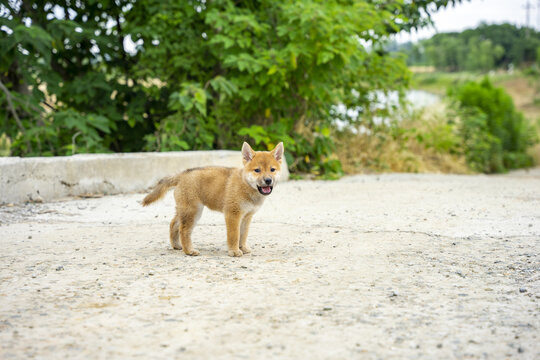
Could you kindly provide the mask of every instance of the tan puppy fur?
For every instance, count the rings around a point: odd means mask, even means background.
[[[198,251],[192,247],[191,233],[205,206],[213,210],[224,213],[227,231],[228,256],[240,256],[252,252],[246,243],[249,227],[252,217],[264,202],[265,197],[271,193],[280,176],[281,166],[284,148],[283,143],[279,143],[272,151],[260,151],[256,152],[244,141],[242,152],[244,167],[240,169],[221,167],[206,167],[189,169],[177,175],[160,180],[152,192],[143,199],[143,207],[161,199],[171,187],[175,187],[174,194],[176,205],[176,214],[170,224],[170,241],[173,249],[182,249],[186,255],[199,255]]]

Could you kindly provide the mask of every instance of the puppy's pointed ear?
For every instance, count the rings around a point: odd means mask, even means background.
[[[244,164],[252,160],[255,154],[255,153],[248,143],[246,142],[244,142],[242,148],[242,152],[243,162]]]
[[[275,158],[276,160],[281,162],[283,155],[284,149],[283,142],[280,142],[271,152],[271,153]]]

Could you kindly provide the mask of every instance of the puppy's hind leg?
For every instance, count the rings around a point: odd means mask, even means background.
[[[180,226],[180,236],[183,250],[185,254],[189,255],[196,256],[200,254],[197,250],[192,248],[191,235],[192,231],[202,213],[203,208],[202,204],[189,207],[182,207],[180,214],[179,212]]]
[[[180,218],[178,214],[179,213],[176,213],[170,224],[170,241],[172,248],[178,250],[182,250],[182,247],[180,243]]]

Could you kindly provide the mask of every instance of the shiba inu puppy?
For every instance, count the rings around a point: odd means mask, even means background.
[[[239,169],[213,166],[188,169],[177,175],[161,179],[150,194],[144,198],[142,204],[146,206],[161,199],[171,187],[175,187],[174,196],[176,203],[176,214],[170,224],[170,241],[173,249],[182,249],[185,254],[196,256],[200,253],[192,247],[191,233],[205,206],[212,210],[224,213],[227,231],[228,255],[238,257],[251,252],[246,242],[250,223],[253,216],[263,203],[266,196],[270,195],[280,176],[282,160],[284,150],[283,143],[279,143],[272,151],[254,151],[245,141],[242,146],[243,168]]]

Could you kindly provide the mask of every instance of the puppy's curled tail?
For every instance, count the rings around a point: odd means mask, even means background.
[[[171,177],[166,177],[160,180],[155,187],[152,192],[145,197],[142,202],[142,206],[146,206],[163,198],[169,189],[177,185],[179,181],[178,176],[169,176]]]

